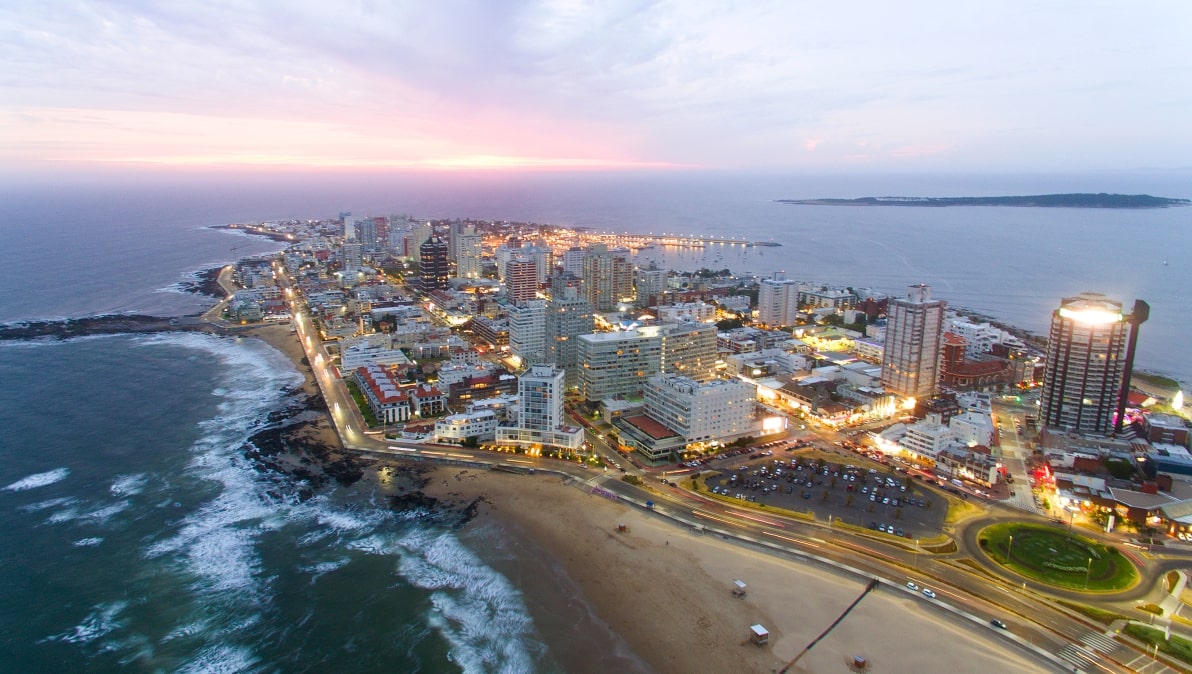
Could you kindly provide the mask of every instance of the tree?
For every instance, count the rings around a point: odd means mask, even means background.
[[[826,503],[829,499],[830,495],[828,490],[824,490],[822,494],[822,499],[821,497],[822,502]]]
[[[855,498],[854,494],[850,493],[849,494],[846,501],[846,507],[853,507]]]

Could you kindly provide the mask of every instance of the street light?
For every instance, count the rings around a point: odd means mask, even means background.
[[[1011,555],[1013,539],[1013,535],[1010,535],[1008,545],[1006,559],[1008,565],[1011,561]]]
[[[1091,574],[1091,564],[1093,560],[1092,557],[1089,557],[1088,562],[1088,566],[1086,572],[1086,576],[1085,589],[1087,590]]]

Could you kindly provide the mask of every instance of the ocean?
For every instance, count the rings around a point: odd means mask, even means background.
[[[244,443],[276,413],[299,404],[294,388],[302,379],[285,358],[259,340],[175,333],[0,343],[0,562],[0,662],[7,671],[301,671],[550,672],[559,668],[516,587],[449,528],[382,507],[380,496],[329,486],[305,500],[255,469],[243,456]],[[198,312],[211,301],[181,290],[203,268],[278,249],[276,242],[207,228],[230,222],[333,217],[339,212],[519,220],[620,231],[700,233],[782,243],[776,248],[721,246],[689,251],[643,251],[642,258],[691,269],[704,266],[762,274],[785,269],[788,277],[894,292],[911,283],[930,283],[938,298],[1037,331],[1044,331],[1049,313],[1063,296],[1093,289],[1127,301],[1143,298],[1153,307],[1139,344],[1141,365],[1192,382],[1192,367],[1181,345],[1192,318],[1189,273],[1182,257],[1192,210],[1102,211],[1049,209],[812,207],[777,204],[773,199],[881,195],[951,196],[1095,191],[1190,197],[1188,174],[1141,173],[1070,176],[771,176],[715,174],[346,175],[214,178],[174,183],[162,178],[88,185],[8,186],[0,198],[0,322],[118,313],[177,315]]]

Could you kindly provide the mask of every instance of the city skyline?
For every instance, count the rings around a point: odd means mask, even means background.
[[[1186,168],[1192,139],[1184,121],[1192,60],[1181,39],[1192,9],[1178,2],[1092,6],[1076,2],[994,7],[931,3],[902,8],[867,2],[862,8],[780,3],[744,7],[633,1],[589,8],[578,3],[455,4],[381,9],[373,5],[204,6],[166,8],[129,2],[61,9],[29,3],[0,10],[7,73],[0,126],[0,171],[92,172],[113,166],[189,168],[582,169],[647,168],[932,171]]]

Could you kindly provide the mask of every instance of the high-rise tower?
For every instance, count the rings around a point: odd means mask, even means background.
[[[941,300],[932,300],[930,286],[922,285],[908,286],[906,299],[890,300],[887,311],[888,320],[881,376],[882,384],[889,391],[902,396],[922,400],[930,398],[936,393],[938,385],[941,343],[943,332],[943,316],[946,303]]]
[[[423,292],[447,288],[450,271],[448,257],[449,253],[447,243],[437,236],[431,236],[420,248],[420,271],[421,275],[419,289]]]
[[[1065,298],[1053,313],[1050,327],[1042,392],[1040,400],[1041,410],[1040,422],[1045,425],[1084,433],[1107,434],[1113,429],[1113,421],[1124,373],[1128,318],[1122,311],[1122,303],[1098,293],[1083,293],[1079,296]]]

